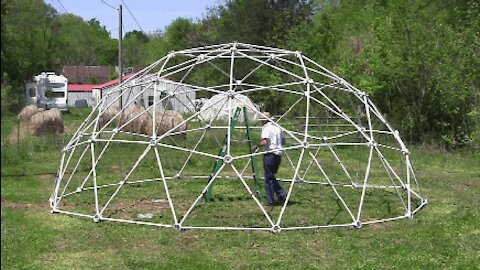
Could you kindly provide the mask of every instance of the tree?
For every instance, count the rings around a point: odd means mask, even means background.
[[[452,147],[478,140],[478,123],[479,63],[479,10],[476,2],[452,1],[435,2],[429,1],[406,1],[400,2],[391,0],[377,1],[333,1],[327,0],[320,3],[321,8],[311,21],[298,26],[287,41],[287,47],[298,49],[368,93],[374,101],[393,123],[410,142],[434,142]]]
[[[2,1],[1,54],[2,78],[2,100],[7,99],[12,102],[9,106],[10,110],[18,110],[20,107],[20,101],[23,96],[23,81],[28,79],[40,70],[52,70],[52,63],[56,61],[53,52],[57,45],[55,36],[52,30],[52,26],[55,21],[56,12],[51,6],[47,5],[42,2],[33,0],[20,0],[18,1]]]
[[[267,1],[261,0],[235,0],[209,9],[207,14],[207,18],[203,23],[210,31],[217,32],[214,34],[210,33],[210,37],[214,38],[214,42],[229,42],[236,41],[264,45],[275,45],[280,43],[288,34],[291,29],[305,21],[309,20],[312,14],[312,7],[309,1],[301,0],[276,0]]]
[[[128,32],[125,35],[123,43],[123,62],[125,66],[143,66],[147,65],[147,50],[146,52],[147,45],[150,39],[142,32],[134,30],[136,31]]]
[[[60,60],[63,64],[70,65],[112,65],[116,60],[116,56],[118,51],[116,42],[110,38],[109,34],[105,27],[100,25],[99,21],[95,19],[85,22],[81,17],[71,14],[62,14],[57,19],[59,27],[56,30],[58,39],[62,47],[58,51],[60,54]]]
[[[478,62],[471,61],[478,58],[478,52],[468,40],[475,42],[471,32],[467,29],[454,29],[458,26],[446,24],[443,15],[443,10],[433,3],[419,3],[412,1],[407,5],[392,1],[387,5],[386,18],[377,24],[374,35],[376,40],[366,58],[371,73],[382,86],[372,94],[378,101],[383,110],[393,118],[394,122],[400,123],[400,128],[412,142],[435,140],[450,146],[458,146],[472,140],[472,134],[474,127],[470,114],[478,104],[473,98],[478,90],[475,80],[474,70],[478,70]]]

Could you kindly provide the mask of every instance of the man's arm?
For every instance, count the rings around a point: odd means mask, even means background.
[[[268,140],[270,139],[266,138],[262,138],[258,144],[254,146],[254,150],[258,150],[257,149],[268,144]]]
[[[259,147],[267,145],[269,140],[268,138],[262,138],[262,139],[258,145]]]

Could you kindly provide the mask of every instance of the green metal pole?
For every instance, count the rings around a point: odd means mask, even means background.
[[[257,198],[261,198],[261,183],[259,175],[257,174],[258,170],[255,159],[256,158],[252,155],[251,157],[251,161],[253,174],[254,182],[257,195]],[[251,155],[252,153],[253,155],[252,146],[252,140],[251,131],[249,125],[247,109],[248,108],[244,107],[244,116],[248,141],[249,150]]]
[[[241,110],[241,108],[237,107],[235,112],[233,116],[232,117],[231,123],[229,128],[230,130],[230,134],[233,134],[234,129],[237,123]],[[218,171],[222,165],[223,165],[224,161],[223,159],[220,159],[216,160],[213,168],[209,178],[208,182],[210,182],[212,178]],[[225,137],[223,145],[220,150],[218,155],[222,157],[224,157],[227,149],[228,139],[228,132]],[[207,190],[207,191],[204,196],[206,202],[208,202],[210,199],[212,195],[213,183],[212,183]]]

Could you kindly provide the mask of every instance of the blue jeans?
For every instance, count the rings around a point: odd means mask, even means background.
[[[278,170],[279,166],[281,162],[281,156],[273,154],[266,154],[263,159],[265,176],[265,186],[267,198],[269,203],[271,204],[275,203],[274,193],[276,193],[279,198],[284,199],[286,195],[285,191],[280,185],[275,176]]]

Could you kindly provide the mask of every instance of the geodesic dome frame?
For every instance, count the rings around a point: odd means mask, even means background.
[[[358,226],[413,217],[427,202],[421,193],[408,150],[397,131],[393,129],[366,94],[299,52],[242,43],[227,43],[172,52],[131,77],[106,94],[81,125],[63,150],[57,178],[50,201],[53,212],[102,220],[185,229],[265,230],[271,231]],[[261,173],[252,166],[266,151],[254,152],[250,150],[251,140],[258,138],[261,127],[253,123],[237,124],[234,114],[239,101],[243,108],[257,116],[265,116],[261,110],[237,96],[246,95],[254,102],[271,99],[276,106],[271,108],[278,116],[270,121],[282,129],[287,138],[281,169],[277,175],[288,191],[286,200],[274,211],[263,205],[261,192],[255,190],[253,183]],[[205,193],[224,182],[214,193],[228,195],[240,191],[247,199],[234,203],[246,205],[222,208],[226,201],[204,202]],[[196,108],[189,92],[206,96],[222,95],[221,101],[202,108]],[[167,117],[165,104],[173,100],[188,111],[179,121]],[[228,110],[228,119],[204,118],[201,114],[215,107]],[[158,219],[146,220],[136,209],[158,211]],[[152,188],[140,190],[139,184],[157,186],[156,194],[146,200],[142,194],[150,193]],[[225,214],[213,216],[208,207],[217,207]],[[242,212],[235,217],[229,216],[229,210]],[[165,128],[164,122],[166,118],[172,124]],[[134,193],[142,199],[132,201]],[[328,219],[330,209],[337,209]],[[121,109],[111,112],[120,103]],[[212,164],[218,164],[217,169],[212,170]],[[131,128],[136,122],[140,129]],[[377,209],[389,208],[385,213]],[[244,216],[247,222],[238,222]],[[130,158],[126,165],[121,162]],[[194,214],[204,210],[205,214]],[[229,189],[229,184],[237,187]]]

